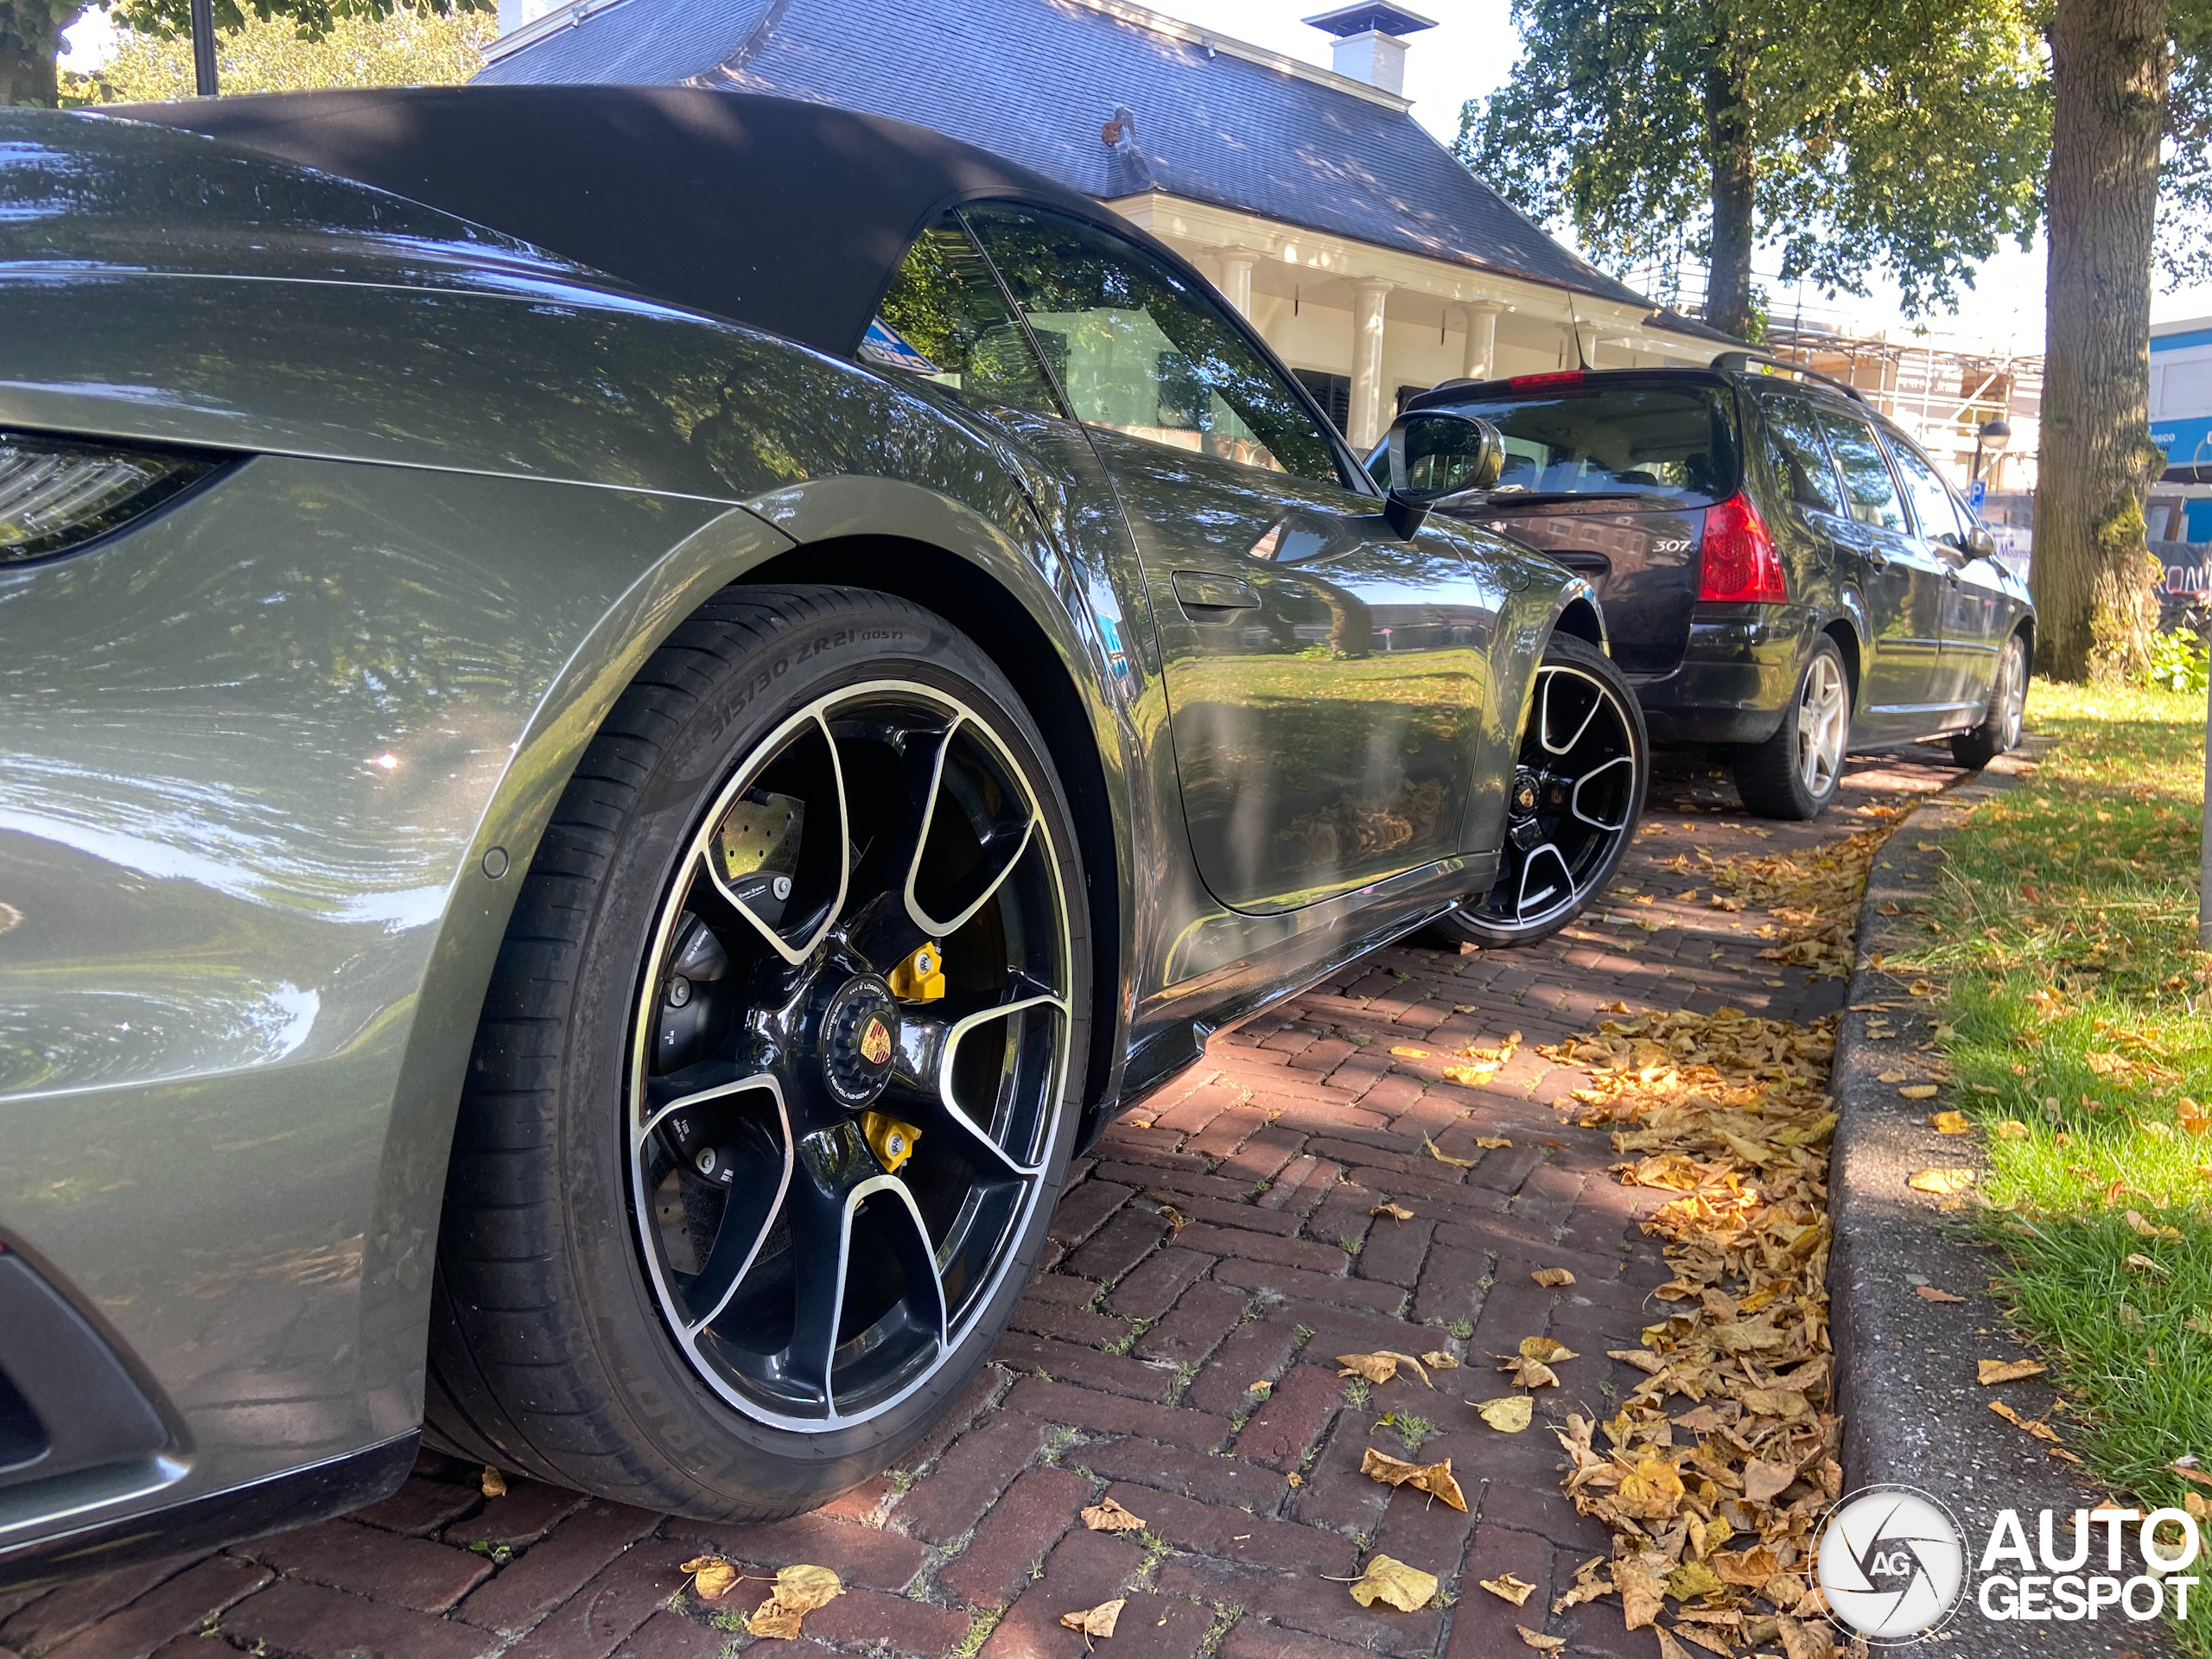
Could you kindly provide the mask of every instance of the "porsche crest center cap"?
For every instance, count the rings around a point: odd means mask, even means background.
[[[855,977],[838,990],[825,1013],[820,1045],[824,1076],[832,1094],[844,1106],[856,1108],[868,1104],[880,1093],[891,1072],[899,1020],[899,1007],[884,980],[871,975]]]

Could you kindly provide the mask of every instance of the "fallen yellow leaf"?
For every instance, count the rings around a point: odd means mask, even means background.
[[[1141,1530],[1148,1523],[1109,1497],[1100,1503],[1083,1509],[1079,1514],[1085,1526],[1090,1530],[1113,1532]]]
[[[1525,1645],[1535,1650],[1549,1653],[1558,1652],[1566,1647],[1566,1638],[1542,1634],[1516,1624],[1516,1629]]]
[[[1560,1381],[1555,1372],[1548,1365],[1541,1362],[1515,1356],[1508,1360],[1499,1368],[1508,1373],[1516,1386],[1534,1389],[1538,1388],[1559,1386]]]
[[[1467,1512],[1464,1496],[1452,1472],[1449,1459],[1433,1464],[1416,1464],[1384,1454],[1370,1447],[1364,1449],[1360,1472],[1376,1481],[1392,1486],[1410,1485],[1444,1501],[1452,1508],[1463,1513]]]
[[[1969,1167],[1940,1166],[1920,1170],[1908,1178],[1907,1184],[1911,1189],[1940,1196],[1950,1196],[1971,1189],[1977,1178],[1975,1171]]]
[[[2037,1439],[2055,1445],[2059,1440],[2058,1434],[2042,1421],[2024,1419],[2019,1413],[2005,1402],[1999,1400],[1986,1402],[1990,1410]]]
[[[1477,1403],[1478,1413],[1491,1428],[1505,1433],[1516,1433],[1529,1427],[1533,1416],[1533,1402],[1528,1395],[1514,1395]]]
[[[1522,1358],[1549,1363],[1580,1357],[1578,1354],[1550,1337],[1537,1336],[1522,1338],[1518,1344],[1518,1351]]]
[[[1427,1058],[1430,1052],[1423,1048],[1403,1046],[1395,1046],[1389,1052],[1395,1056],[1411,1058]]]
[[[2030,1132],[2026,1124],[2018,1119],[2007,1119],[1998,1122],[1993,1127],[1994,1132],[1999,1139],[2005,1141],[2020,1141],[2028,1138]]]
[[[1477,1136],[1474,1143],[1480,1148],[1487,1150],[1506,1149],[1511,1147],[1513,1143],[1510,1138]]]
[[[2125,1221],[2138,1235],[2147,1237],[2178,1240],[2183,1236],[2177,1229],[2169,1225],[2161,1225],[2152,1223],[2135,1210],[2130,1209],[2125,1214]]]
[[[1931,1084],[1918,1084],[1900,1087],[1897,1092],[1901,1097],[1910,1100],[1922,1100],[1934,1097],[1938,1092],[1937,1085]]]
[[[1575,1275],[1568,1269],[1562,1268],[1545,1268],[1532,1271],[1531,1277],[1534,1281],[1545,1287],[1562,1287],[1575,1285]]]
[[[1431,1351],[1421,1356],[1423,1363],[1431,1370],[1446,1370],[1459,1368],[1459,1361],[1448,1352],[1442,1351]]]
[[[1442,1153],[1433,1141],[1424,1137],[1424,1147],[1431,1156],[1438,1161],[1457,1167],[1472,1167],[1476,1160],[1456,1157]]]
[[[1519,1580],[1510,1570],[1501,1573],[1497,1579],[1478,1580],[1479,1586],[1508,1601],[1517,1607],[1525,1604],[1536,1586]]]
[[[1796,1470],[1793,1464],[1767,1461],[1755,1457],[1746,1462],[1742,1476],[1745,1500],[1754,1503],[1766,1503],[1789,1487],[1796,1480]]]
[[[1408,1355],[1390,1351],[1379,1351],[1376,1352],[1339,1355],[1335,1357],[1341,1368],[1338,1376],[1357,1376],[1378,1385],[1393,1381],[1401,1364],[1408,1367],[1420,1376],[1425,1386],[1433,1387],[1421,1362]]]
[[[2137,1252],[2131,1252],[2123,1260],[2123,1268],[2130,1271],[2146,1272],[2163,1277],[2170,1275],[2171,1269],[2153,1258]]]
[[[833,1571],[817,1565],[792,1565],[779,1569],[772,1595],[745,1622],[747,1631],[755,1637],[794,1639],[800,1635],[804,1617],[844,1592],[841,1580]]]
[[[1372,1207],[1370,1211],[1370,1217],[1387,1217],[1401,1224],[1405,1220],[1414,1217],[1415,1212],[1394,1202],[1386,1200],[1383,1204]]]
[[[1651,1626],[1663,1605],[1663,1583],[1658,1573],[1638,1560],[1617,1560],[1613,1568],[1615,1583],[1622,1597],[1626,1629],[1633,1630]]]
[[[487,1499],[505,1496],[508,1490],[503,1472],[494,1466],[487,1465],[483,1466],[480,1476],[480,1489],[482,1496]]]
[[[1970,1124],[1963,1114],[1956,1110],[1945,1110],[1930,1115],[1929,1122],[1939,1134],[1946,1135],[1962,1135],[1970,1133]]]
[[[1087,1610],[1061,1614],[1059,1622],[1064,1627],[1081,1631],[1088,1637],[1110,1637],[1114,1636],[1117,1619],[1126,1603],[1126,1598],[1116,1598]]]
[[[1180,1232],[1187,1224],[1185,1219],[1173,1205],[1162,1204],[1157,1207],[1157,1214],[1171,1226],[1171,1239]]]
[[[680,1571],[693,1576],[694,1592],[703,1601],[719,1601],[738,1582],[739,1573],[735,1565],[720,1556],[706,1555],[681,1563]]]
[[[1878,1075],[1877,1081],[1885,1085],[1893,1085],[1905,1083],[1909,1074],[1900,1071],[1891,1071],[1883,1072]]]
[[[1415,1611],[1426,1605],[1436,1594],[1440,1582],[1436,1577],[1385,1554],[1373,1557],[1360,1577],[1349,1582],[1351,1597],[1363,1606],[1372,1606],[1378,1599],[1400,1611]]]
[[[1920,1298],[1929,1302],[1952,1304],[1961,1303],[1965,1299],[1959,1295],[1929,1286],[1915,1287],[1916,1294]]]
[[[1977,1381],[1984,1386],[1992,1386],[2044,1374],[2047,1369],[2043,1363],[2031,1359],[2005,1360],[1981,1359],[1977,1361]]]
[[[1688,1601],[1723,1592],[1726,1586],[1711,1567],[1701,1561],[1692,1560],[1684,1562],[1666,1576],[1667,1594],[1678,1601]]]

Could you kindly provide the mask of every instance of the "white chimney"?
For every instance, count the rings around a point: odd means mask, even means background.
[[[1407,45],[1402,36],[1435,26],[1434,21],[1389,3],[1359,3],[1309,17],[1305,22],[1335,36],[1332,66],[1337,73],[1402,97]]]

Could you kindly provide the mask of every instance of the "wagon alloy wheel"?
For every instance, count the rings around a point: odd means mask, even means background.
[[[2028,654],[2025,639],[2018,632],[2007,638],[1999,652],[1984,719],[1980,726],[1950,739],[1954,759],[1961,766],[1978,768],[1986,765],[1998,755],[2017,747],[2022,736],[2028,677]]]
[[[1802,786],[1813,798],[1825,799],[1837,785],[1847,741],[1850,721],[1850,698],[1842,665],[1831,653],[1815,656],[1802,686],[1795,714],[1796,762]]]
[[[1016,1241],[1039,1199],[1067,1062],[1070,918],[1034,794],[999,735],[952,696],[919,683],[883,680],[833,694],[787,718],[738,762],[690,839],[663,901],[639,983],[628,1078],[627,1148],[637,1236],[663,1319],[701,1379],[753,1419],[785,1428],[830,1430],[866,1420],[905,1399],[943,1367],[1008,1270]]]

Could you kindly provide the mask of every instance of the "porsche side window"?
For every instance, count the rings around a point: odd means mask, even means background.
[[[1061,414],[1046,376],[997,283],[957,219],[949,217],[918,238],[904,260],[860,345],[860,355],[868,362],[924,377],[974,397],[1046,415]]]
[[[1341,483],[1332,447],[1310,411],[1207,296],[1137,246],[1080,220],[1014,204],[992,202],[963,209],[969,223],[1023,310],[1077,419],[1158,442],[1333,484]]]
[[[1859,522],[1900,531],[1905,528],[1904,512],[1897,484],[1872,427],[1863,420],[1823,410],[1819,416],[1845,482],[1852,517]]]
[[[1826,445],[1809,405],[1795,398],[1776,397],[1761,400],[1769,441],[1769,458],[1777,479],[1791,501],[1799,506],[1834,513],[1843,511]]]
[[[1959,515],[1950,493],[1934,468],[1916,450],[1891,435],[1888,446],[1903,482],[1920,535],[1929,540],[1944,543],[1955,548],[1962,545]]]

